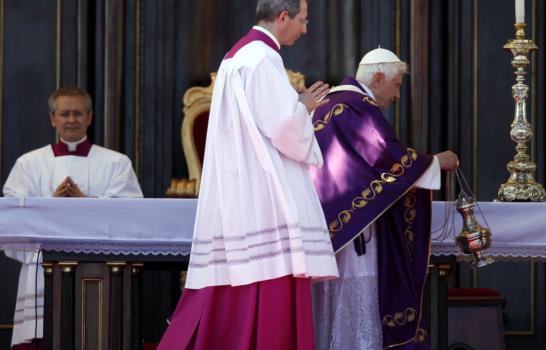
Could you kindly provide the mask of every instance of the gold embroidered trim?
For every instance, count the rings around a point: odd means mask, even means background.
[[[325,115],[323,119],[321,121],[320,119],[313,123],[314,131],[319,131],[325,128],[326,124],[330,122],[333,117],[338,116],[342,113],[343,113],[346,108],[348,108],[347,104],[342,103],[341,103],[334,105],[329,112]]]
[[[418,314],[416,309],[412,308],[406,308],[403,312],[398,312],[393,315],[388,314],[384,316],[382,322],[385,326],[393,328],[398,326],[402,326],[415,321]]]
[[[404,234],[403,236],[406,244],[406,248],[407,252],[410,262],[413,262],[413,252],[414,250],[413,245],[415,237],[413,230],[413,223],[416,217],[416,207],[415,209],[416,202],[416,198],[414,194],[414,189],[407,193],[404,199],[404,206],[405,208],[403,216],[405,221],[407,225],[404,230]]]
[[[364,101],[376,107],[379,107],[375,101],[375,100],[368,96],[366,96],[363,98],[363,102]]]
[[[427,334],[425,330],[421,328],[417,327],[415,334],[413,337],[405,341],[404,341],[384,347],[383,350],[393,349],[400,346],[405,345],[412,342],[416,342],[419,338],[420,339],[426,338]],[[416,321],[418,326],[421,322],[422,313],[423,307],[423,297],[427,279],[426,276],[428,272],[428,267],[430,263],[430,244],[429,249],[427,253],[427,262],[424,267],[425,278],[424,278],[421,286],[420,307],[419,319]],[[432,201],[432,198],[429,199]]]
[[[385,315],[383,319],[383,325],[393,328],[399,326],[403,326],[416,320],[417,316],[417,310],[412,308],[408,308],[403,312],[399,312],[392,315]],[[426,330],[422,328],[417,328],[414,338],[408,342],[422,343],[426,340],[427,334]]]
[[[351,204],[351,208],[340,211],[336,219],[329,223],[329,229],[330,237],[333,237],[335,233],[341,230],[344,224],[350,221],[352,217],[352,213],[356,210],[364,207],[378,195],[383,191],[383,186],[387,184],[391,184],[397,181],[397,178],[405,173],[405,169],[410,168],[414,163],[418,156],[416,151],[411,148],[407,148],[407,154],[401,157],[400,163],[394,163],[389,172],[381,173],[380,178],[371,182],[369,186],[362,191],[361,194],[353,199]]]
[[[422,329],[423,328],[418,328],[415,338],[415,342],[418,343],[422,343],[426,340],[427,336],[427,334],[426,330]]]

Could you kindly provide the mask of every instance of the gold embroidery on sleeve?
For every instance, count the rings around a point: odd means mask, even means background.
[[[364,207],[378,195],[383,191],[383,186],[389,184],[396,182],[398,177],[404,174],[406,169],[411,167],[418,156],[416,150],[409,148],[407,150],[407,154],[401,157],[400,163],[394,163],[391,167],[390,172],[381,173],[380,178],[370,182],[369,186],[362,191],[361,194],[353,199],[350,208],[341,211],[334,220],[329,223],[330,237],[333,237],[335,233],[341,230],[344,224],[350,221],[352,217],[352,213],[356,210]]]

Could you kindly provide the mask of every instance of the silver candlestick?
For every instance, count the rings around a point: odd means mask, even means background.
[[[525,69],[529,64],[528,56],[530,52],[538,48],[531,39],[525,39],[525,23],[515,23],[516,39],[511,39],[502,47],[513,54],[514,58],[511,62],[516,69],[516,84],[512,86],[512,92],[515,103],[515,113],[510,132],[511,139],[516,143],[516,150],[517,152],[512,161],[507,164],[507,168],[510,173],[508,181],[500,186],[497,197],[501,201],[542,201],[546,200],[546,194],[543,186],[535,181],[536,164],[530,160],[530,156],[526,153],[527,149],[526,143],[530,141],[532,137],[532,125],[526,120],[526,101],[528,94],[529,87],[525,84]]]

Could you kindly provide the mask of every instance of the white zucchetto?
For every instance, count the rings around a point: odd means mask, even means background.
[[[371,64],[388,63],[401,62],[397,55],[390,51],[382,48],[378,48],[368,52],[362,59],[359,64]]]

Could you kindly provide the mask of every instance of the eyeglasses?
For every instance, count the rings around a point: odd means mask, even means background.
[[[87,111],[81,110],[65,110],[61,111],[55,111],[54,114],[58,116],[63,118],[67,118],[71,116],[69,115],[72,115],[77,118],[81,117],[85,115]]]

